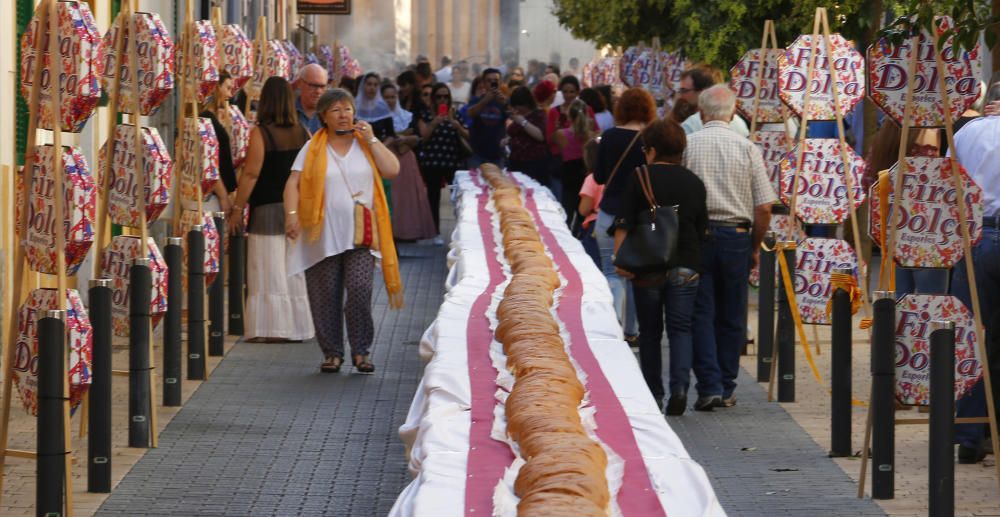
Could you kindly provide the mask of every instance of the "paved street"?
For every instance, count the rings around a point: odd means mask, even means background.
[[[321,358],[313,342],[298,344],[237,344],[162,433],[159,448],[149,451],[132,469],[99,510],[98,515],[323,515],[354,516],[385,515],[409,479],[397,428],[404,419],[423,368],[416,351],[420,335],[434,317],[443,294],[446,248],[406,243],[400,247],[401,270],[407,290],[406,310],[389,312],[381,288],[376,287],[376,376],[318,373]],[[706,468],[720,499],[730,515],[879,515],[883,512],[870,500],[856,500],[850,479],[779,405],[767,403],[762,389],[746,377],[740,391],[740,404],[734,409],[707,414],[691,413],[669,421],[694,457]]]

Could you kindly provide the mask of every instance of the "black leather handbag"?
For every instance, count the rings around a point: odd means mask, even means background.
[[[672,267],[674,257],[676,256],[679,223],[676,206],[660,206],[655,199],[647,167],[643,165],[636,169],[636,177],[651,208],[640,216],[635,225],[630,229],[615,256],[614,266],[633,273],[637,276],[666,271]]]

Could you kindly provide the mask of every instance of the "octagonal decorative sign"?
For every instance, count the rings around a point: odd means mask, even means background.
[[[133,113],[136,99],[134,75],[131,70],[132,34],[136,34],[139,87],[138,91],[141,115],[146,116],[153,115],[174,89],[174,44],[158,13],[133,13],[129,30],[121,31],[121,23],[114,23],[104,36],[105,62],[101,83],[105,90],[110,94],[116,72],[120,81],[119,85],[118,112]],[[125,39],[122,48],[124,59],[119,59],[115,46],[115,40],[120,31]]]
[[[968,225],[973,245],[980,240],[982,232],[983,208],[982,190],[968,175],[964,168],[960,168],[967,211],[965,217],[959,217],[956,190],[953,183],[950,159],[929,157],[907,157],[907,172],[903,179],[903,191],[906,195],[905,209],[897,226],[897,230],[894,255],[896,263],[903,267],[916,268],[951,268],[964,256],[961,225],[963,220]],[[878,195],[881,185],[880,179],[871,186],[872,200],[877,201],[870,204],[870,235],[877,244],[882,245],[881,224],[882,213]],[[886,216],[899,217],[892,210],[895,199],[893,189],[899,169],[898,164],[889,169],[889,212]]]
[[[129,313],[130,269],[135,259],[143,256],[140,246],[141,237],[120,235],[114,237],[101,256],[101,276],[112,280],[112,326],[115,336],[129,336]],[[152,317],[152,324],[155,326],[165,314],[167,309],[167,293],[168,271],[165,261],[153,238],[148,237],[145,257],[149,259],[152,281],[150,313]]]
[[[784,122],[784,117],[782,112],[784,108],[778,93],[778,57],[782,51],[774,49],[749,49],[730,71],[731,77],[730,86],[736,94],[736,106],[740,113],[749,120],[753,120],[755,116],[755,103],[758,104],[756,118],[758,123]],[[761,79],[761,56],[766,54],[766,59],[763,64],[763,75]],[[758,92],[758,80],[760,80],[760,92]]]
[[[228,105],[229,117],[225,118],[221,122],[228,132],[231,139],[230,145],[234,168],[239,168],[244,164],[249,145],[251,126],[249,122],[236,105]]]
[[[32,416],[37,416],[38,401],[38,320],[42,311],[65,309],[66,313],[67,379],[69,384],[70,406],[74,410],[78,407],[91,383],[92,339],[92,327],[82,302],[77,291],[72,289],[66,291],[67,300],[60,306],[56,289],[34,289],[18,312],[18,334],[14,346],[12,369],[15,388],[20,395],[24,407]]]
[[[903,124],[910,56],[915,51],[917,55],[913,94],[913,108],[910,127],[944,127],[944,109],[939,90],[939,75],[933,45],[933,36],[922,28],[916,49],[911,49],[910,39],[893,48],[886,40],[880,40],[868,48],[868,62],[869,94],[874,102],[898,124]],[[972,50],[963,50],[957,55],[950,39],[941,43],[940,49],[946,70],[944,71],[945,85],[951,105],[951,120],[958,119],[962,113],[974,104],[980,93],[980,78],[982,74],[982,63],[981,48],[978,43]],[[952,28],[952,20],[948,17],[939,17],[941,33]]]
[[[30,166],[30,186],[27,190],[29,207],[26,234],[21,225],[21,214],[24,191],[23,185],[19,185],[16,208],[17,235],[24,235],[25,256],[29,266],[34,271],[49,274],[58,274],[57,252],[57,231],[65,231],[65,250],[66,272],[69,276],[75,273],[85,258],[93,242],[96,216],[96,191],[94,181],[83,153],[76,147],[63,147],[63,171],[53,171],[55,154],[53,145],[37,146],[34,159]],[[58,172],[63,174],[65,220],[57,221],[55,183]]]
[[[181,198],[182,206],[186,209],[197,209],[199,195],[203,198],[209,194],[215,183],[219,178],[219,168],[218,155],[219,143],[210,119],[206,118],[190,118],[184,118],[185,128],[182,134],[182,144],[185,149],[187,158],[182,162],[181,171]]]
[[[936,320],[954,321],[956,325],[955,360],[955,379],[954,390],[956,400],[968,393],[983,375],[982,365],[976,355],[978,336],[971,313],[958,298],[952,296],[907,294],[896,305],[896,396],[900,403],[907,405],[930,405],[930,322]]]
[[[805,139],[804,144],[803,161],[805,166],[799,177],[796,215],[806,224],[838,224],[846,220],[850,212],[848,205],[848,192],[844,176],[846,168],[840,150],[839,139]],[[787,154],[780,164],[780,198],[785,204],[791,206],[792,190],[796,166],[797,148]],[[859,207],[866,197],[861,185],[861,178],[866,164],[848,145],[847,152],[852,180],[855,207]]]
[[[49,25],[40,28],[38,14],[32,18],[22,36],[20,43],[21,60],[20,71],[20,81],[21,94],[30,104],[35,68],[40,62],[42,67],[39,86],[38,129],[54,130],[56,118],[60,121],[62,131],[79,133],[96,108],[101,96],[100,78],[103,74],[104,60],[104,47],[91,11],[84,1],[57,1],[59,58],[62,66],[62,76],[57,80],[50,76],[55,69],[51,60]],[[61,105],[57,115],[53,104],[52,85],[58,81]],[[41,38],[40,45],[42,56],[36,51],[36,38]]]
[[[791,149],[790,142],[785,131],[756,131],[751,139],[757,145],[761,152],[770,181],[776,193],[781,191],[781,163]]]
[[[782,241],[787,239],[791,227],[794,222],[794,218],[787,214],[772,213],[768,229],[768,231],[774,232],[778,241]],[[759,266],[751,269],[749,280],[750,285],[755,287],[759,286]],[[808,237],[800,226],[794,230],[793,239],[798,242]],[[780,274],[779,270],[779,266],[776,261],[775,268],[776,274]]]
[[[141,227],[141,214],[139,208],[138,188],[139,184],[138,167],[138,158],[135,148],[135,133],[134,126],[120,123],[115,129],[110,182],[110,188],[108,192],[108,213],[115,224],[132,227]],[[142,127],[143,151],[145,155],[145,195],[146,217],[148,224],[156,220],[169,203],[173,164],[166,147],[155,128]],[[99,171],[103,173],[107,142],[101,150]],[[103,185],[102,179],[99,174],[99,183]]]
[[[804,323],[821,324],[831,324],[826,312],[827,302],[832,297],[831,275],[836,268],[850,268],[857,276],[858,263],[854,250],[847,242],[840,239],[816,238],[807,238],[800,242],[796,251],[796,262],[793,279],[799,312]]]
[[[234,90],[239,90],[250,80],[254,73],[254,51],[252,43],[239,25],[229,24],[222,27],[221,40],[223,51],[219,58],[219,66],[233,78]]]
[[[198,103],[204,103],[213,93],[218,82],[219,74],[216,36],[213,25],[208,20],[200,20],[193,22],[193,36],[191,56],[185,56],[183,60],[184,71],[183,76],[187,82],[188,91],[194,95]]]
[[[812,35],[800,35],[779,57],[778,89],[780,98],[798,116],[807,115],[809,120],[831,120],[837,118],[833,98],[833,87],[837,88],[841,113],[846,114],[865,96],[865,70],[863,56],[854,49],[853,45],[838,33],[830,35],[828,50],[822,37],[816,42],[817,54],[812,77],[807,79],[808,65],[813,46]],[[809,108],[804,106],[807,85],[811,92]],[[835,76],[829,74],[829,61],[832,60]]]

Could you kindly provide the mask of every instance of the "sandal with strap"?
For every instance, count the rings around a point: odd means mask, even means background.
[[[325,373],[336,373],[340,371],[343,360],[342,358],[334,356],[329,356],[331,357],[326,357],[324,361],[321,365],[320,370]]]
[[[374,373],[375,367],[370,361],[368,356],[355,355],[352,358],[355,369],[357,373],[369,375]]]

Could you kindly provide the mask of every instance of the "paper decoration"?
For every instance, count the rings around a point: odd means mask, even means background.
[[[792,225],[794,221],[791,215],[785,214],[772,213],[768,229],[768,231],[774,232],[778,241],[786,240],[789,234],[789,229]],[[749,280],[749,284],[755,287],[759,287],[759,266],[751,269]],[[793,239],[797,242],[807,238],[807,236],[801,226],[797,226],[793,235]],[[776,274],[780,274],[779,267],[776,259],[775,266]]]
[[[799,178],[796,214],[806,224],[839,224],[849,216],[848,195],[844,174],[845,166],[843,162],[838,139],[805,139],[803,158],[805,166]],[[797,153],[797,148],[791,151],[780,163],[781,173],[780,196],[783,203],[791,207],[792,185],[795,172]],[[866,197],[861,185],[861,177],[865,168],[865,162],[848,146],[847,151],[853,183],[855,207],[859,207]]]
[[[165,26],[157,13],[140,13],[132,14],[129,30],[123,32],[123,59],[119,59],[115,46],[115,39],[121,30],[120,23],[113,23],[103,39],[105,54],[105,63],[101,80],[102,87],[110,95],[116,72],[120,79],[118,105],[117,111],[125,113],[133,113],[136,99],[135,82],[134,75],[131,70],[131,34],[136,33],[139,86],[138,91],[141,115],[146,116],[153,115],[171,93],[175,85],[174,45]]]
[[[321,64],[327,69],[329,78],[333,78],[335,75],[335,64],[333,49],[328,45],[319,45],[316,49],[316,53],[318,56]]]
[[[182,75],[190,92],[194,95],[198,103],[204,103],[213,93],[218,83],[219,73],[216,35],[211,21],[203,20],[194,21],[193,32],[194,39],[191,44],[192,49],[190,59],[186,55],[183,59],[184,70]],[[186,49],[181,49],[182,54]]]
[[[283,46],[289,59],[289,71],[288,80],[292,81],[295,76],[305,63],[305,59],[303,55],[291,40],[282,40],[280,42]]]
[[[794,273],[795,294],[800,314],[804,323],[819,324],[831,324],[826,312],[827,303],[832,295],[830,278],[835,268],[850,268],[857,277],[858,262],[853,248],[845,241],[838,239],[816,238],[806,238],[797,246]]]
[[[582,83],[584,87],[591,87],[601,85],[611,85],[616,88],[624,87],[623,81],[622,83],[620,70],[621,66],[621,58],[614,56],[607,56],[609,57],[600,58],[584,66],[582,73]]]
[[[361,76],[363,71],[358,61],[352,57],[349,48],[345,45],[342,44],[338,46],[339,60],[338,64],[340,77],[345,77],[356,78]]]
[[[140,247],[141,237],[120,235],[114,237],[101,256],[101,277],[112,279],[112,326],[114,334],[118,336],[129,336],[129,312],[130,270],[135,259],[143,256]],[[167,309],[168,267],[153,238],[148,237],[145,255],[150,261],[149,265],[152,279],[150,312],[152,324],[156,326],[165,314]]]
[[[283,41],[275,39],[269,41],[269,51],[265,67],[268,77],[275,76],[282,77],[291,82],[294,78],[292,68],[293,66],[292,59]]]
[[[48,23],[39,31],[39,18],[37,14],[31,19],[20,41],[21,60],[20,73],[21,94],[27,102],[31,103],[31,91],[35,68],[40,60],[43,67],[41,73],[37,124],[40,129],[53,130],[58,117],[63,132],[80,132],[94,111],[101,96],[100,78],[103,74],[104,60],[104,50],[100,35],[90,9],[85,2],[75,1],[56,1],[59,32],[59,55],[62,65],[62,75],[59,80],[61,106],[57,117],[54,107],[52,86],[54,81],[50,74],[54,73],[55,67],[49,52],[50,34]],[[38,56],[36,50],[36,38],[41,38],[42,58]]]
[[[976,356],[977,333],[971,313],[960,300],[952,296],[907,294],[896,305],[896,397],[904,405],[930,405],[930,322],[936,320],[954,321],[956,325],[955,360],[955,400],[959,399],[969,392],[982,376],[982,364]]]
[[[203,199],[210,193],[215,183],[219,178],[219,143],[210,119],[206,118],[190,118],[184,118],[185,128],[182,137],[182,144],[187,157],[182,161],[181,180],[181,199],[184,209],[196,209],[199,196]]]
[[[779,57],[778,65],[779,71],[778,85],[780,98],[798,116],[803,116],[806,87],[807,83],[811,91],[810,104],[807,115],[810,120],[831,120],[836,118],[833,100],[833,85],[838,88],[841,113],[846,114],[865,96],[865,75],[864,60],[860,53],[855,50],[851,43],[839,34],[835,33],[830,36],[830,50],[827,49],[822,36],[817,43],[818,51],[812,78],[807,78],[809,57],[812,50],[812,35],[800,35]],[[828,64],[832,58],[836,77],[830,77]]]
[[[221,39],[223,51],[219,58],[219,67],[233,78],[235,91],[243,88],[250,80],[254,74],[254,67],[255,59],[253,45],[240,26],[235,24],[223,25]]]
[[[78,407],[91,383],[92,341],[92,327],[77,290],[70,289],[66,291],[67,299],[61,308],[58,302],[56,289],[37,289],[32,291],[18,313],[18,334],[14,345],[14,354],[12,367],[14,384],[26,411],[33,416],[37,416],[38,404],[38,320],[44,316],[43,311],[65,309],[66,313],[66,345],[68,350],[67,379],[69,384],[70,404],[72,411]]]
[[[872,99],[884,112],[899,124],[903,124],[911,50],[909,40],[895,48],[883,39],[868,47],[868,62],[869,92]],[[911,127],[944,127],[944,109],[939,90],[939,80],[932,35],[922,28],[917,45],[917,59],[914,83]],[[980,93],[980,78],[982,74],[982,58],[980,45],[956,55],[952,46],[952,37],[938,45],[945,64],[945,82],[951,105],[951,120],[958,119],[964,111],[973,105]],[[953,22],[949,17],[939,17],[940,26],[939,31],[943,32],[952,28]]]
[[[922,268],[950,268],[964,257],[961,225],[963,220],[968,225],[973,245],[981,239],[983,212],[983,191],[968,175],[964,168],[959,167],[968,211],[964,217],[959,217],[957,194],[953,182],[950,158],[907,157],[907,170],[902,187],[907,199],[905,212],[897,225],[895,248],[895,262],[903,267]],[[870,221],[870,235],[881,247],[881,209],[879,199],[880,180],[871,186]],[[895,184],[899,168],[897,164],[890,169],[889,184],[889,215],[899,218],[898,209],[892,210],[895,198],[891,190]]]
[[[758,123],[783,122],[785,117],[783,113],[784,107],[778,93],[778,57],[782,52],[775,49],[749,49],[730,71],[731,78],[730,86],[736,94],[736,106],[740,113],[749,120],[753,120],[755,102],[758,106],[756,116]],[[767,58],[764,63],[764,75],[760,78],[761,57],[766,51]],[[758,96],[757,84],[760,79],[760,88],[759,101],[756,100]]]
[[[206,286],[211,285],[219,271],[220,251],[220,236],[211,213],[207,211],[200,217],[196,210],[183,210],[180,221],[180,234],[185,237],[191,230],[193,226],[199,224],[203,225],[202,231],[204,235],[206,248],[204,256],[204,262],[205,282]],[[184,242],[184,253],[183,264],[184,278],[183,282],[186,290],[188,277],[187,270],[188,261],[187,257],[188,249],[187,238]]]
[[[234,168],[239,168],[244,164],[249,144],[251,128],[250,124],[239,109],[234,105],[228,105],[229,117],[222,121],[228,132],[230,137],[230,145]]]
[[[74,147],[63,147],[63,174],[65,219],[62,223],[57,220],[55,196],[54,146],[37,146],[34,161],[30,163],[31,184],[27,190],[22,183],[18,185],[16,212],[16,228],[18,235],[25,235],[25,254],[29,267],[34,271],[49,274],[58,274],[57,259],[56,230],[65,231],[65,248],[66,272],[69,276],[75,273],[85,258],[94,238],[94,222],[96,218],[96,192],[94,180],[82,151]],[[28,193],[29,210],[26,235],[20,222],[25,189]]]
[[[781,188],[780,180],[781,162],[786,156],[791,149],[790,141],[784,131],[756,131],[752,137],[752,141],[757,145],[761,152],[768,175],[775,192],[780,192]]]
[[[108,196],[108,213],[113,223],[136,228],[141,226],[141,221],[138,198],[139,177],[137,173],[138,159],[135,148],[135,131],[133,125],[120,124],[115,128],[110,185]],[[147,223],[153,223],[168,205],[170,197],[173,167],[173,162],[156,128],[142,127],[143,148],[145,155],[145,198]],[[98,184],[103,186],[103,174],[107,143],[100,149],[98,173]]]

